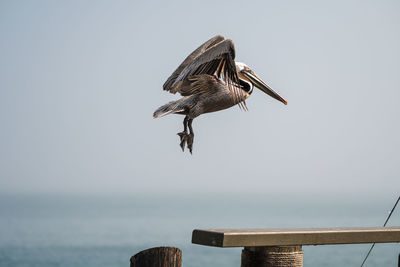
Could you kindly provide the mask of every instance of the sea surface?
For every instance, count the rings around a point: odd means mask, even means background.
[[[109,266],[129,266],[130,257],[141,250],[158,246],[175,246],[183,250],[183,267],[197,266],[208,267],[240,266],[240,248],[221,248],[207,247],[191,244],[191,234],[193,229],[222,228],[267,228],[300,227],[381,226],[385,220],[397,196],[382,196],[366,195],[362,196],[334,195],[267,195],[235,194],[228,194],[130,195],[0,195],[0,267],[17,266],[37,267],[60,266],[90,267]],[[371,245],[363,244],[359,245],[304,246],[304,266],[359,266]],[[365,266],[397,266],[400,244],[376,244]],[[400,225],[400,210],[393,213],[388,225]]]

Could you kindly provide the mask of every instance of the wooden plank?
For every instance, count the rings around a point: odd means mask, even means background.
[[[393,227],[359,227],[337,228],[330,228],[272,229],[219,229],[203,230],[197,229],[193,231],[192,238],[192,243],[209,246],[222,247],[243,247],[266,246],[306,245],[350,244],[365,243],[393,243],[400,242],[400,226]]]

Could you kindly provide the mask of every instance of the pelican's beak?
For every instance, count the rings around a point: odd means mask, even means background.
[[[253,85],[261,90],[265,93],[277,100],[280,101],[286,105],[287,105],[287,101],[280,96],[269,86],[251,70],[250,69],[246,69],[241,71],[241,73],[247,77]]]

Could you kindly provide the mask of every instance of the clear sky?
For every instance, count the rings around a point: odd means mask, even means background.
[[[136,193],[217,192],[297,193],[399,194],[400,184],[400,1],[349,1],[157,1],[0,1],[0,193]],[[245,112],[236,107],[221,112],[200,116],[193,123],[195,133],[194,154],[181,153],[177,133],[182,130],[182,116],[176,114],[154,120],[151,115],[157,107],[180,96],[162,92],[162,84],[188,54],[202,43],[216,34],[235,40],[237,60],[244,62],[289,102],[286,106],[255,89],[247,104],[249,111]]]

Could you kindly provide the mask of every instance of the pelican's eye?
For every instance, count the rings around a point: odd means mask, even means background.
[[[242,74],[245,74],[250,72],[250,69],[247,67],[244,68],[244,69],[240,71]]]

